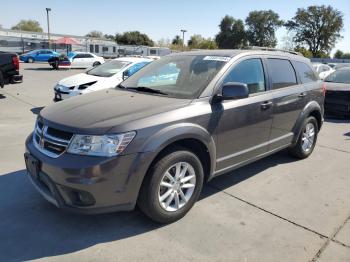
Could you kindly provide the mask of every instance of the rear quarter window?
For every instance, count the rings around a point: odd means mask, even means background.
[[[302,83],[308,83],[313,82],[318,80],[318,79],[314,72],[308,64],[302,62],[294,61],[295,68],[299,76]]]
[[[277,89],[295,85],[297,84],[297,81],[294,69],[290,61],[285,59],[281,59],[269,58],[271,59],[267,59],[268,70],[272,83],[272,89]]]

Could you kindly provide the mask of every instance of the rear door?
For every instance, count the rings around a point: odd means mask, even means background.
[[[287,145],[292,141],[294,134],[293,129],[300,114],[307,102],[307,91],[304,85],[298,81],[296,72],[290,60],[283,58],[274,58],[267,58],[265,61],[267,65],[267,69],[269,74],[270,89],[272,90],[273,102],[273,119],[270,138],[270,146],[269,150],[277,149]]]
[[[75,55],[72,60],[71,67],[74,67],[79,68],[84,67],[83,62],[83,54],[78,53],[78,54]]]
[[[219,117],[217,156],[216,172],[219,173],[223,172],[257,156],[262,155],[268,151],[268,143],[272,121],[272,95],[267,89],[267,76],[261,58],[252,56],[254,57],[245,58],[236,63],[233,67],[226,75],[221,86],[227,82],[239,82],[247,84],[250,93],[248,98],[233,100],[227,100],[222,102]]]

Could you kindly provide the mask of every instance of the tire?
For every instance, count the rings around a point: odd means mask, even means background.
[[[141,187],[137,203],[142,212],[154,221],[160,223],[171,223],[180,219],[189,211],[197,200],[202,190],[204,175],[202,164],[198,157],[194,153],[182,148],[174,148],[173,150],[169,151],[157,160],[148,171]],[[175,182],[176,172],[177,168],[182,171],[186,170],[183,176],[181,176],[178,180],[182,177],[183,183]],[[169,180],[169,175],[165,175],[167,170],[174,180]],[[165,186],[161,185],[162,182],[167,185]],[[170,199],[170,202],[167,207],[167,203]],[[165,197],[167,193],[169,197]],[[163,201],[160,200],[163,196]]]
[[[293,156],[300,159],[304,159],[310,156],[313,151],[316,144],[318,133],[318,124],[316,119],[312,116],[310,116],[304,120],[298,139],[296,143],[296,144],[289,148],[289,153]],[[309,129],[313,127],[313,132]],[[313,137],[309,136],[313,133]]]
[[[0,70],[0,87],[3,88],[5,83],[4,84],[4,79],[3,74]]]
[[[100,62],[94,62],[93,65],[93,67],[95,67],[101,64]]]
[[[28,63],[34,63],[34,59],[31,57],[30,56],[27,60]]]

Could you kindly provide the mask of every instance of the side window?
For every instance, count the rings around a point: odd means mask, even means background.
[[[297,80],[296,77],[295,72],[289,60],[281,59],[268,59],[268,68],[272,83],[272,89],[277,89],[295,85],[297,84]]]
[[[99,45],[95,45],[95,53],[99,53]]]
[[[84,57],[83,54],[78,54],[74,56],[74,59],[79,58],[83,58]]]
[[[83,58],[92,58],[94,57],[90,54],[86,54],[88,53],[84,54],[83,53]]]
[[[312,82],[317,81],[317,78],[310,66],[305,63],[296,61],[294,63],[297,71],[300,77],[302,83],[308,83]]]
[[[223,84],[230,82],[239,82],[247,84],[250,94],[261,92],[265,92],[265,81],[264,72],[261,59],[257,58],[252,59],[248,59],[241,62],[233,68],[225,78]]]
[[[90,48],[89,46],[90,49],[91,54],[94,50],[94,45],[90,44]]]

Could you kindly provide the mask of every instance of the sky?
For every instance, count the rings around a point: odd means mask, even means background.
[[[337,48],[350,53],[350,0],[344,0],[315,1],[301,0],[278,1],[268,0],[247,0],[243,1],[227,0],[210,1],[206,0],[179,0],[175,1],[159,0],[133,0],[129,1],[111,0],[52,0],[48,1],[30,0],[18,0],[13,2],[6,0],[0,0],[1,11],[0,24],[5,28],[9,28],[17,23],[21,19],[35,19],[41,24],[45,32],[47,31],[46,13],[45,8],[49,6],[52,10],[50,14],[50,31],[54,33],[80,35],[84,35],[93,30],[101,31],[105,34],[113,34],[128,31],[137,30],[147,34],[155,41],[164,38],[172,39],[175,35],[181,34],[180,29],[186,29],[185,41],[193,34],[200,34],[205,37],[215,37],[219,30],[218,26],[222,18],[227,15],[244,20],[250,11],[271,9],[280,15],[281,20],[289,20],[294,16],[297,8],[306,7],[310,5],[330,5],[344,13],[344,29],[341,33],[343,37],[336,45],[333,54]],[[284,28],[277,30],[276,35],[281,47],[283,38],[287,32]]]

